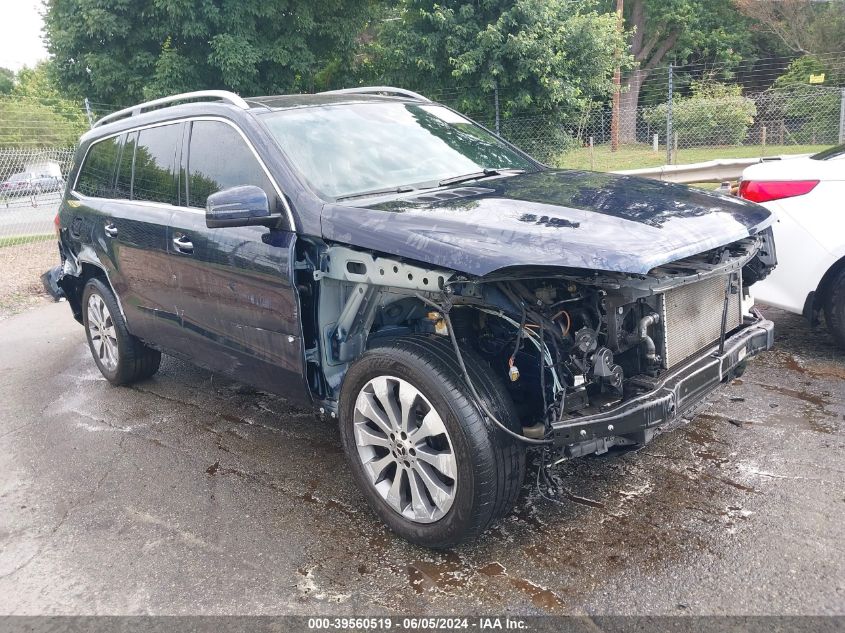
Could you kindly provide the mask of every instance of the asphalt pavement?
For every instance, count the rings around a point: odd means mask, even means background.
[[[60,203],[62,192],[51,192],[32,197],[28,196],[5,198],[0,198],[0,239],[5,237],[29,235],[50,234],[54,232],[54,219]]]
[[[273,397],[167,357],[156,377],[130,388],[114,388],[101,378],[89,356],[83,332],[64,303],[41,306],[0,323],[0,614],[370,614],[387,613],[486,614],[845,614],[845,359],[823,331],[811,331],[799,318],[769,309],[776,323],[777,349],[753,360],[746,374],[711,398],[711,406],[688,425],[659,438],[639,452],[616,453],[562,463],[557,471],[564,497],[552,502],[539,496],[532,469],[516,509],[479,540],[443,553],[412,546],[393,536],[368,509],[350,479],[335,426]]]

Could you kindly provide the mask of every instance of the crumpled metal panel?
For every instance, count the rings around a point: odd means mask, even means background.
[[[513,176],[484,179],[475,184],[480,192],[454,199],[436,200],[431,189],[360,207],[361,202],[325,205],[321,220],[323,237],[329,240],[481,276],[504,268],[520,266],[550,266],[644,274],[652,268],[742,239],[772,224],[772,213],[759,205],[713,192],[653,180],[595,172],[550,170]]]

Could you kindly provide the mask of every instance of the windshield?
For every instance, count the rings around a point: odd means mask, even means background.
[[[267,126],[294,165],[321,196],[334,199],[380,191],[436,186],[443,180],[473,173],[484,178],[484,171],[512,169],[535,171],[536,167],[532,162],[465,118],[440,105],[379,102],[301,108],[274,112],[263,118]]]
[[[833,147],[818,153],[810,157],[811,159],[818,160],[836,160],[845,158],[845,144]]]

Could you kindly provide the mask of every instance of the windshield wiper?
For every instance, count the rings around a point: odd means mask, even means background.
[[[524,173],[525,170],[521,169],[500,168],[494,169],[486,168],[481,171],[454,177],[447,178],[439,181],[439,185],[443,186],[476,180],[487,177],[501,175],[506,173],[511,174],[515,174]]]
[[[393,193],[405,193],[414,191],[414,188],[409,186],[399,186],[390,188],[375,190],[343,195],[335,198],[336,201],[346,200],[350,199],[368,197],[372,196],[385,195]]]

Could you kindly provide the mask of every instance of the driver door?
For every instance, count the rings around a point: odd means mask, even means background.
[[[247,142],[232,124],[219,120],[198,120],[190,123],[183,147],[184,198],[187,203],[175,211],[169,228],[168,247],[176,290],[175,300],[181,320],[184,346],[193,360],[212,369],[228,373],[239,380],[299,401],[308,401],[297,299],[292,281],[294,233],[286,230],[273,230],[261,226],[214,228],[206,227],[204,207],[209,194],[234,186],[257,185],[266,192],[273,211],[281,210],[281,203],[268,175]]]

